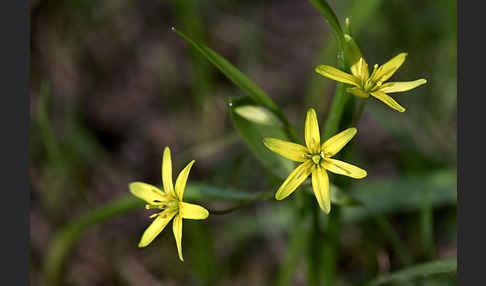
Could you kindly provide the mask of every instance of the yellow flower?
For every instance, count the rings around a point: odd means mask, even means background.
[[[366,61],[361,57],[356,63],[351,66],[352,75],[330,66],[324,65],[316,66],[316,72],[328,78],[355,86],[351,88],[347,88],[347,92],[359,97],[368,98],[370,95],[385,103],[390,107],[400,112],[404,112],[405,108],[400,105],[391,97],[387,93],[401,92],[410,90],[426,83],[426,79],[421,79],[405,82],[393,82],[383,83],[392,76],[405,60],[407,53],[401,53],[379,67],[376,63],[370,76]]]
[[[312,174],[312,185],[314,193],[321,209],[327,214],[329,213],[331,208],[329,184],[329,179],[326,170],[330,172],[347,176],[358,179],[366,177],[367,173],[365,170],[344,162],[331,158],[343,148],[354,136],[357,132],[357,128],[349,128],[330,138],[320,146],[320,133],[316,113],[314,109],[310,108],[307,113],[305,124],[305,140],[306,146],[273,138],[265,138],[264,141],[265,146],[274,152],[288,159],[301,163],[297,168],[293,170],[277,191],[275,197],[278,201],[284,199],[297,189],[297,187],[305,181],[308,176]]]
[[[162,171],[163,191],[152,185],[141,182],[134,182],[129,185],[131,193],[137,197],[147,202],[146,209],[158,209],[162,211],[149,217],[155,219],[143,234],[138,246],[145,247],[150,244],[173,218],[173,231],[177,246],[180,260],[183,261],[182,250],[182,219],[194,219],[199,220],[206,219],[210,213],[206,209],[198,205],[183,202],[183,196],[188,176],[191,168],[195,161],[191,161],[180,173],[177,178],[174,189],[172,177],[172,164],[170,150],[167,146],[163,153]]]

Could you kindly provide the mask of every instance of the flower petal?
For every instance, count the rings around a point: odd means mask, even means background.
[[[340,151],[355,135],[357,133],[357,129],[355,128],[349,128],[333,136],[327,140],[323,143],[321,149],[324,154],[325,157],[330,157],[334,155]]]
[[[331,172],[347,176],[354,178],[359,179],[363,178],[367,176],[367,172],[364,170],[360,168],[345,162],[334,159],[328,158],[326,158],[323,162],[322,164],[324,168]]]
[[[369,71],[368,66],[365,60],[361,57],[356,63],[352,65],[350,69],[353,75],[361,80],[363,82],[367,81],[369,76]]]
[[[371,93],[372,96],[383,102],[393,109],[394,109],[400,112],[404,112],[405,110],[405,108],[398,104],[393,98],[389,96],[385,93],[379,90]]]
[[[129,184],[129,186],[130,192],[135,196],[146,201],[147,203],[151,204],[159,202],[167,201],[167,197],[165,193],[164,193],[158,188],[152,185],[141,182],[133,182]]]
[[[279,139],[273,138],[264,138],[263,142],[266,147],[272,151],[288,159],[299,162],[304,162],[306,158],[305,155],[307,152],[307,147],[292,142],[284,141]]]
[[[358,97],[363,98],[368,98],[369,96],[369,94],[363,91],[361,88],[354,87],[352,88],[347,88],[346,90],[347,92],[352,94]]]
[[[157,217],[151,224],[144,232],[140,241],[138,245],[138,247],[145,247],[151,243],[160,233],[165,227],[176,213],[177,212],[170,212],[168,210],[164,211],[159,215]]]
[[[389,79],[404,62],[406,58],[407,54],[408,53],[401,53],[396,56],[378,68],[372,79],[375,82],[384,82]]]
[[[178,198],[181,202],[183,200],[183,196],[185,188],[189,173],[193,164],[195,163],[195,160],[193,160],[180,172],[176,180],[175,186],[175,190]]]
[[[163,153],[162,172],[162,178],[164,189],[165,192],[175,197],[173,185],[172,170],[172,164],[170,151],[169,147],[165,147],[164,154]]]
[[[419,79],[414,81],[398,82],[389,82],[382,85],[379,89],[381,91],[387,93],[402,92],[410,90],[415,88],[428,82],[424,79]]]
[[[313,190],[319,205],[322,210],[327,214],[331,211],[330,191],[329,180],[327,173],[324,168],[319,166],[313,167],[312,174],[312,184]]]
[[[323,65],[319,65],[321,66],[316,67],[315,71],[325,77],[341,82],[359,87],[360,85],[360,80],[354,76],[335,68],[331,66]]]
[[[190,219],[199,220],[205,219],[209,216],[209,212],[203,207],[198,205],[184,202],[180,202],[180,209],[179,211],[182,217],[186,219]]]
[[[179,259],[184,262],[182,254],[182,216],[180,215],[178,215],[174,218],[173,223],[173,233],[175,238],[178,251]]]
[[[315,153],[319,152],[320,138],[320,134],[318,122],[316,113],[314,109],[310,108],[307,112],[305,123],[305,140],[307,147],[311,153]]]
[[[288,196],[310,175],[311,171],[312,161],[308,160],[300,165],[290,173],[290,174],[287,178],[282,184],[277,191],[275,197],[278,200],[282,200]]]

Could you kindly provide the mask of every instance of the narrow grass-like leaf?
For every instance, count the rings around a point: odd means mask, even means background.
[[[452,257],[454,258],[449,258],[430,262],[418,265],[412,266],[408,268],[395,272],[386,276],[380,277],[374,280],[368,284],[369,286],[388,285],[398,285],[398,283],[414,279],[421,278],[425,278],[432,275],[449,274],[455,274],[457,270],[457,257]]]
[[[211,49],[203,44],[199,43],[175,28],[171,29],[189,43],[204,56],[227,77],[257,104],[267,108],[273,112],[285,126],[284,130],[289,137],[298,142],[299,140],[294,129],[290,124],[288,120],[280,109],[269,96],[265,92],[227,60]]]
[[[357,207],[355,208],[347,208],[343,210],[343,215],[347,221],[355,221],[364,219],[377,214],[385,214],[412,211],[418,211],[423,205],[423,199],[426,194],[429,206],[432,208],[448,205],[455,205],[457,202],[457,171],[453,169],[451,170],[443,170],[423,175],[405,178],[387,179],[374,180],[370,179],[362,181],[354,187],[351,187],[349,194],[364,204],[366,208]]]
[[[280,178],[284,178],[292,171],[294,164],[289,160],[282,157],[266,148],[263,143],[263,139],[267,137],[271,137],[285,140],[289,140],[283,129],[276,126],[269,126],[255,123],[244,118],[235,111],[236,108],[248,105],[252,105],[251,99],[247,97],[241,97],[232,100],[229,105],[229,112],[232,120],[236,128],[248,146],[250,150],[255,156],[269,172]]]
[[[344,36],[343,31],[336,16],[334,12],[329,5],[326,0],[311,0],[311,2],[318,10],[324,17],[331,27],[334,34],[338,40],[341,46],[344,42]]]
[[[199,43],[175,28],[171,29],[194,47],[227,77],[250,97],[260,105],[264,106],[273,111],[278,112],[279,108],[267,94],[252,81],[241,72],[228,61],[213,50],[203,44]]]

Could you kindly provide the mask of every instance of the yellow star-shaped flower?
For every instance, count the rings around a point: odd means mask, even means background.
[[[356,63],[351,66],[351,75],[333,67],[325,65],[321,65],[315,68],[317,73],[334,80],[355,86],[347,89],[347,92],[362,98],[368,98],[370,95],[383,102],[393,109],[403,113],[406,109],[400,105],[391,97],[387,93],[401,92],[410,90],[426,83],[426,79],[419,79],[414,81],[402,82],[391,82],[385,83],[396,71],[404,62],[408,53],[401,53],[379,67],[376,63],[370,76],[366,61],[361,57]]]
[[[282,200],[288,196],[312,174],[312,185],[314,193],[321,209],[327,214],[329,213],[331,208],[329,180],[326,170],[330,172],[347,176],[358,179],[363,178],[367,176],[367,171],[347,163],[331,158],[343,148],[354,136],[357,132],[357,128],[349,128],[330,138],[320,146],[320,133],[316,113],[314,109],[310,108],[307,113],[305,124],[305,140],[306,146],[273,138],[265,138],[264,141],[265,146],[274,152],[288,159],[301,163],[297,168],[292,171],[276,192],[275,197],[278,200]]]
[[[138,246],[145,247],[151,243],[160,233],[170,221],[173,217],[173,231],[177,246],[180,260],[183,261],[182,250],[182,219],[194,219],[199,220],[206,219],[210,213],[206,209],[198,205],[183,202],[183,196],[188,176],[191,168],[195,161],[191,161],[180,173],[177,178],[174,189],[172,177],[172,164],[170,150],[167,146],[163,153],[162,172],[162,178],[164,191],[152,185],[141,182],[136,182],[130,183],[129,188],[132,194],[141,199],[147,201],[146,209],[158,209],[162,211],[149,217],[156,217],[149,227],[144,232]]]

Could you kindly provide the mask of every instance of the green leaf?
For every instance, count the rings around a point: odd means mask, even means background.
[[[274,112],[279,113],[279,108],[267,94],[252,81],[242,73],[228,61],[210,48],[196,41],[175,28],[171,29],[193,46],[227,77],[257,103],[268,108]]]
[[[291,138],[296,142],[300,141],[294,129],[290,124],[288,120],[280,109],[268,95],[252,81],[241,72],[228,61],[210,48],[196,41],[175,28],[171,28],[175,32],[189,43],[236,85],[248,96],[253,100],[255,104],[265,107],[272,111],[285,126],[284,130],[290,139]]]
[[[345,42],[344,50],[346,62],[348,66],[351,66],[358,62],[359,60],[362,56],[362,54],[358,46],[354,40],[350,35],[347,34],[344,36]]]
[[[419,210],[423,205],[424,196],[429,206],[434,208],[446,205],[455,205],[457,202],[457,173],[454,168],[453,170],[443,170],[423,175],[410,177],[403,177],[392,179],[378,179],[374,180],[366,179],[356,183],[351,189],[349,194],[364,204],[367,208],[347,208],[343,210],[344,219],[352,221],[359,220],[378,214],[384,214]]]
[[[285,140],[289,140],[283,128],[259,124],[249,121],[237,113],[235,109],[243,106],[254,105],[250,97],[239,97],[231,101],[229,105],[229,112],[232,120],[236,128],[246,143],[249,149],[269,172],[280,178],[285,178],[294,169],[294,164],[289,160],[282,157],[266,148],[263,143],[263,139],[267,137],[271,137]]]
[[[247,105],[234,108],[234,112],[246,119],[250,121],[258,124],[267,125],[278,125],[279,121],[278,120],[273,113],[271,113],[268,109],[258,106],[250,105]]]
[[[331,27],[334,34],[338,40],[338,42],[342,45],[344,42],[344,35],[342,29],[336,16],[334,12],[329,5],[326,0],[311,0],[311,2],[318,10],[324,17],[328,23]]]
[[[388,284],[396,285],[401,282],[418,278],[424,278],[432,275],[445,274],[455,274],[457,270],[457,261],[456,257],[452,257],[454,258],[449,258],[430,262],[419,265],[413,266],[376,279],[369,283],[369,286],[374,286]]]

